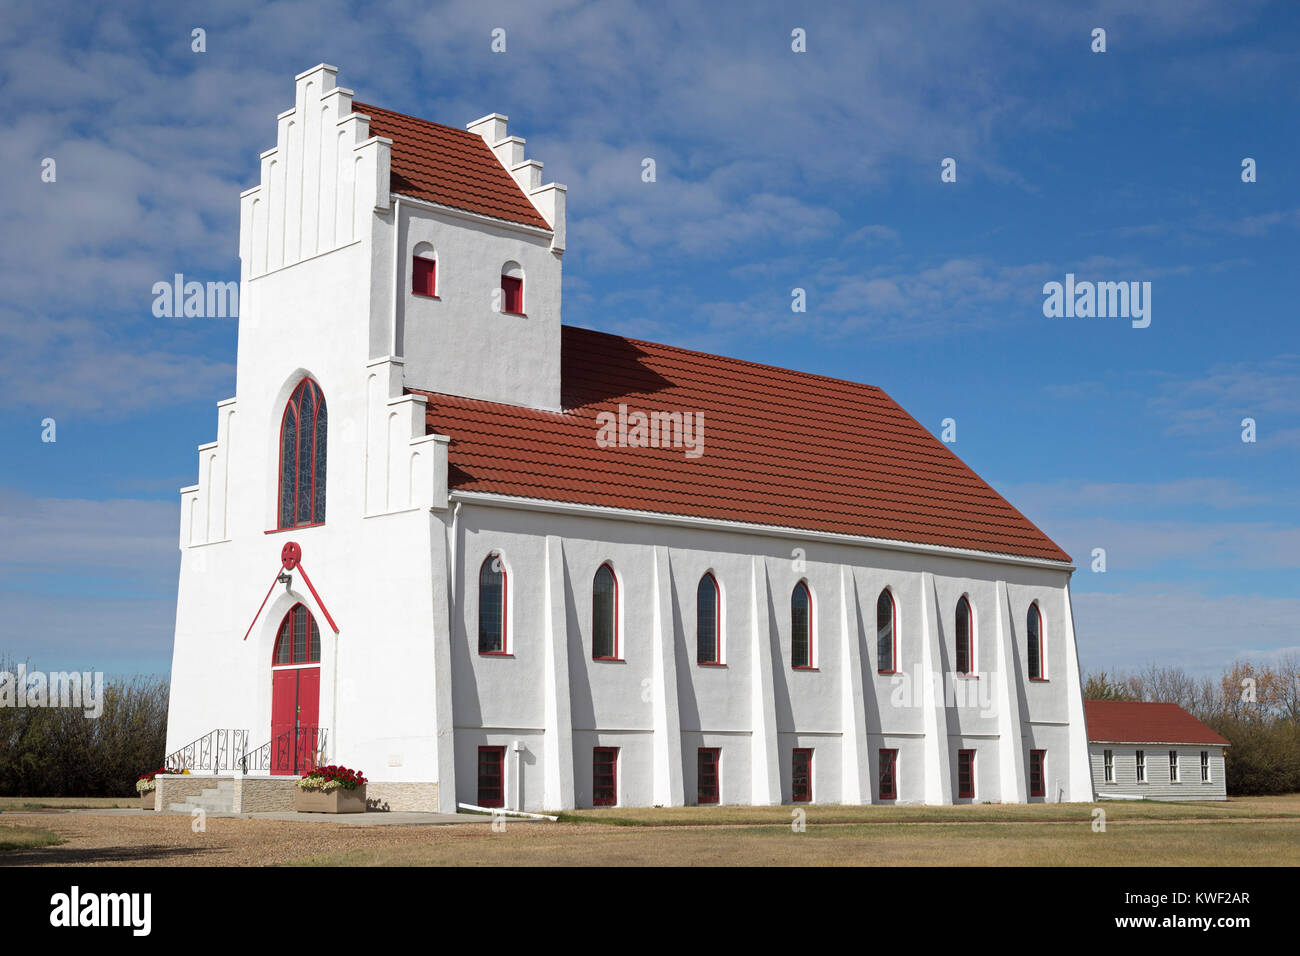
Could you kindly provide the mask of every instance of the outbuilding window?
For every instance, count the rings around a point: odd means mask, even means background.
[[[1135,754],[1135,773],[1137,782],[1142,783],[1146,782],[1146,771],[1145,754],[1143,750],[1137,750]]]
[[[1211,781],[1210,770],[1209,752],[1204,750],[1200,752],[1200,767],[1201,779],[1203,783],[1207,783]]]
[[[1181,782],[1180,777],[1178,753],[1176,750],[1169,750],[1169,771],[1170,781],[1173,783]]]
[[[1103,751],[1103,755],[1104,783],[1115,783],[1114,760],[1114,755],[1113,750],[1107,749]]]

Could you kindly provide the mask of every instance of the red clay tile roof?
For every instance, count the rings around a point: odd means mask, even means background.
[[[1086,700],[1084,704],[1088,738],[1091,742],[1194,744],[1228,745],[1230,743],[1176,704],[1170,703],[1103,700]]]
[[[474,133],[354,101],[353,112],[370,116],[370,134],[392,139],[390,186],[392,192],[487,216],[546,229],[551,228],[482,138]]]
[[[1071,558],[878,388],[566,326],[562,328],[562,412],[547,412],[426,391],[428,432],[449,435],[449,484],[453,489],[881,538],[1068,562]],[[689,459],[682,448],[598,447],[598,412],[618,410],[620,402],[634,410],[704,413],[703,455]]]

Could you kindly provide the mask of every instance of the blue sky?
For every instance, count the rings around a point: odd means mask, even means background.
[[[195,446],[215,437],[215,402],[234,394],[235,321],[153,318],[151,286],[179,272],[201,280],[237,278],[238,192],[257,182],[259,153],[274,144],[276,114],[292,105],[292,76],[324,60],[360,99],[456,126],[498,111],[569,194],[564,321],[880,385],[936,434],[944,417],[957,419],[956,452],[1075,557],[1074,602],[1084,668],[1133,669],[1154,661],[1208,674],[1240,655],[1262,659],[1299,645],[1300,296],[1300,139],[1297,135],[1299,9],[1294,4],[1155,0],[1140,3],[888,3],[817,8],[766,3],[326,3],[138,4],[89,14],[80,3],[9,9],[0,22],[0,79],[8,120],[0,134],[0,278],[0,649],[49,669],[168,670],[177,572],[178,488],[195,481]],[[1151,327],[1136,330],[1123,318],[1044,318],[1042,285],[1070,272],[1082,280],[1151,282]],[[42,158],[57,160],[57,183],[40,182]],[[1107,549],[1107,573],[1089,570],[1094,547]],[[57,443],[40,441],[44,417],[57,419]],[[939,181],[944,157],[957,160],[957,182]],[[207,53],[191,52],[192,28],[206,29]],[[790,311],[794,287],[807,290],[807,313]],[[1258,441],[1241,442],[1242,418],[1256,419]],[[642,158],[656,159],[657,182],[641,182]],[[1241,182],[1242,158],[1257,161],[1257,182]],[[1107,30],[1107,52],[1090,52],[1095,27]],[[807,31],[807,53],[791,51],[793,28]],[[495,27],[506,29],[506,53],[490,52]]]

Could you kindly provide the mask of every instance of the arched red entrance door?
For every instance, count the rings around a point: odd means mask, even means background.
[[[297,775],[314,767],[319,746],[320,636],[317,624],[306,607],[299,602],[288,611],[279,627],[272,660],[272,702],[270,772],[277,775]]]

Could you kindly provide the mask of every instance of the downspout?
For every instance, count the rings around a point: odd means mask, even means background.
[[[403,284],[403,277],[401,273],[399,253],[401,243],[400,224],[400,215],[401,197],[394,195],[394,243],[393,254],[394,294],[391,311],[391,331],[389,355],[396,358],[398,354],[397,335],[397,324],[398,302],[402,294]]]
[[[457,548],[459,520],[463,502],[457,501],[454,507],[450,533],[448,579],[448,610],[449,642],[454,640],[454,632],[456,613],[455,597],[458,579]]]

